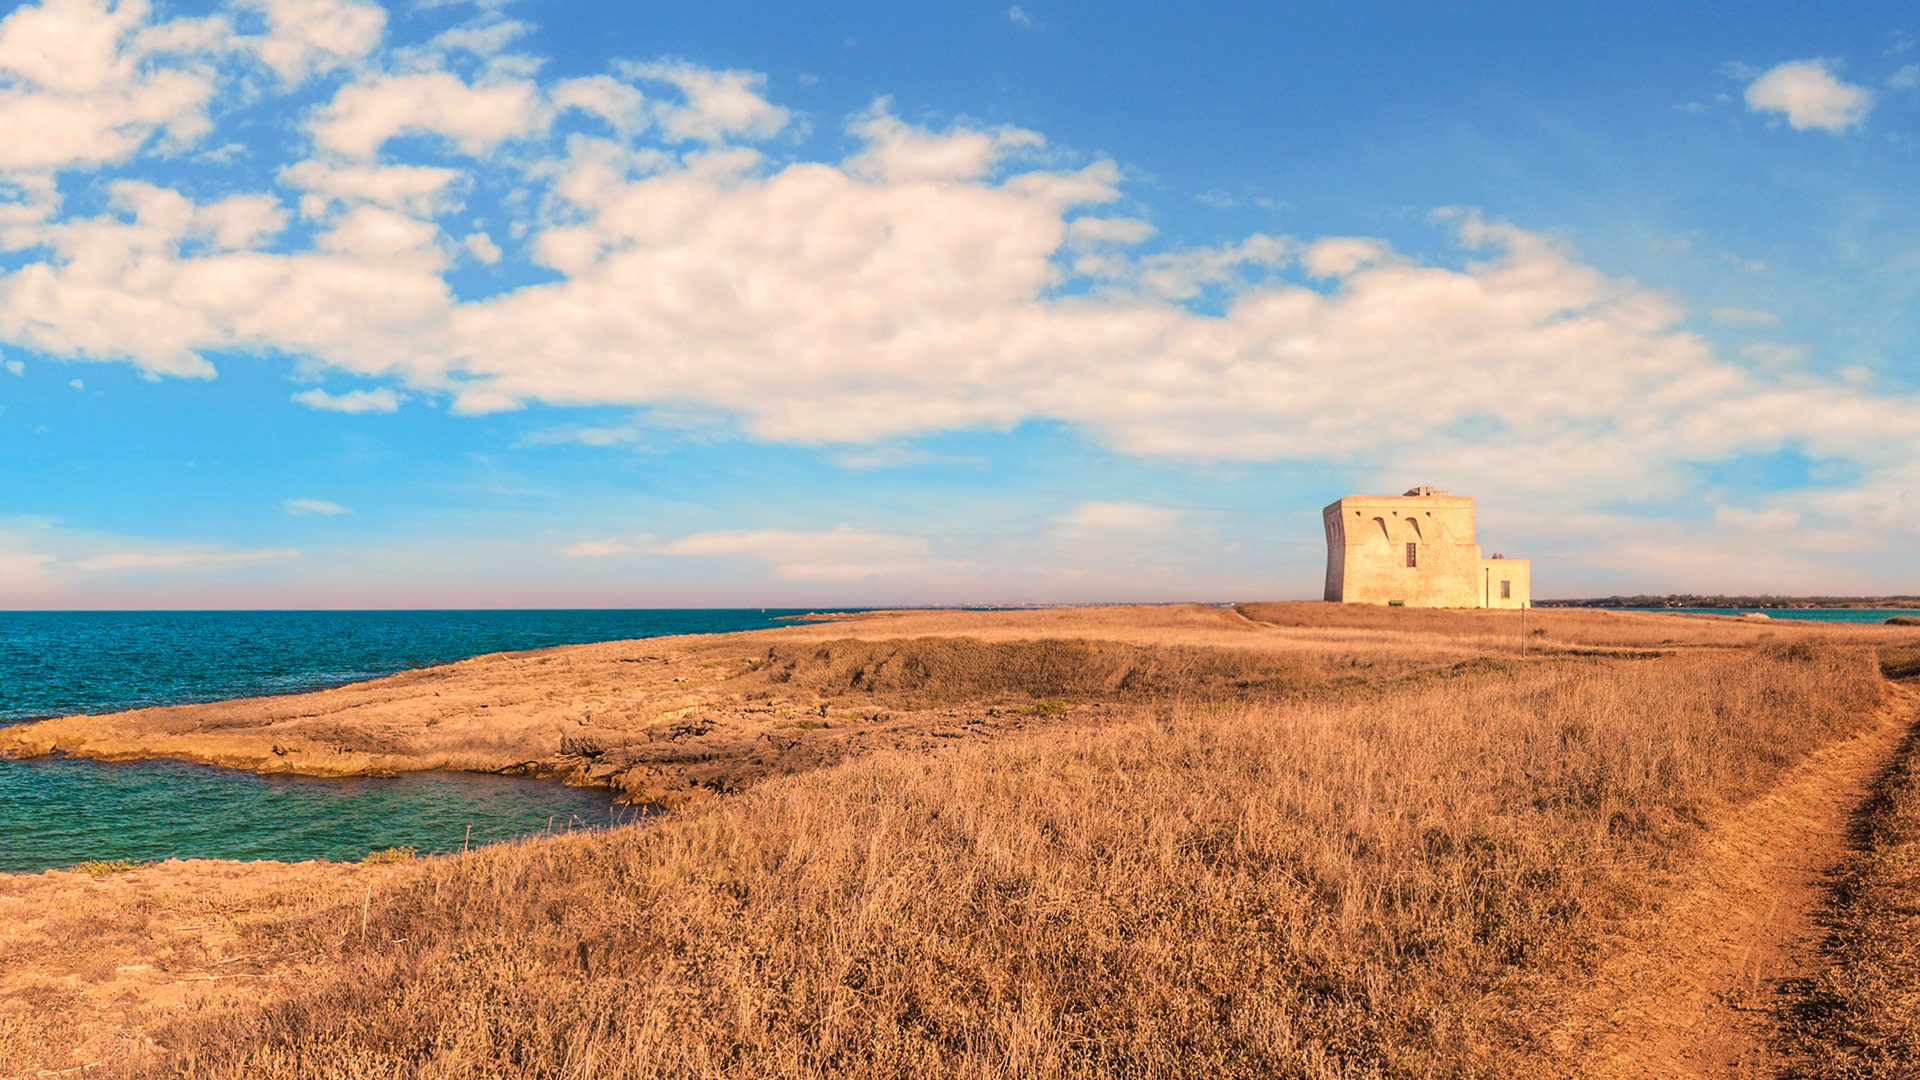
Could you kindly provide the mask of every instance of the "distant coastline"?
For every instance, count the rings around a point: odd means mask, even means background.
[[[1536,600],[1533,606],[1543,608],[1706,608],[1773,609],[1920,609],[1920,596],[1860,597],[1805,597],[1674,594],[1655,595],[1612,596],[1603,598]]]

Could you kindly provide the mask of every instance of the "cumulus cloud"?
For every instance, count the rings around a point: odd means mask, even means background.
[[[504,255],[498,245],[485,232],[475,232],[466,236],[462,242],[462,246],[475,260],[487,265],[497,264]]]
[[[1834,75],[1824,59],[1786,61],[1762,73],[1749,84],[1745,92],[1745,100],[1750,109],[1757,112],[1775,112],[1785,116],[1789,125],[1798,130],[1818,129],[1833,133],[1842,132],[1863,122],[1873,103],[1873,94],[1866,88],[1844,82]]]
[[[30,175],[79,165],[96,166],[125,160],[156,138],[177,146],[189,144],[211,128],[208,110],[217,82],[214,66],[204,55],[230,33],[225,19],[176,20],[157,27],[150,22],[147,3],[129,0],[111,6],[104,0],[49,0],[19,8],[0,22],[0,131],[0,171]]]
[[[765,77],[754,72],[714,70],[678,61],[619,65],[619,70],[629,78],[667,83],[676,88],[682,99],[678,104],[663,102],[655,106],[654,118],[667,137],[676,141],[719,142],[730,139],[766,139],[784,130],[792,118],[789,111],[766,100],[761,92]]]
[[[1814,375],[1780,348],[1757,342],[1759,365],[1704,340],[1676,298],[1595,268],[1547,235],[1459,210],[1435,218],[1443,249],[1423,259],[1369,237],[1245,235],[1205,248],[1157,245],[1153,222],[1126,207],[1119,164],[1052,154],[1035,131],[967,122],[914,124],[880,100],[845,121],[853,148],[832,161],[797,158],[786,138],[796,118],[766,96],[763,77],[672,60],[615,65],[607,74],[542,82],[530,65],[497,55],[515,35],[486,28],[404,56],[378,44],[373,9],[341,0],[255,3],[289,48],[268,50],[222,15],[157,23],[139,3],[50,0],[0,19],[0,107],[95,109],[73,147],[0,148],[0,171],[41,177],[164,153],[207,132],[210,96],[238,63],[281,80],[339,67],[344,84],[306,117],[311,155],[277,164],[278,188],[201,202],[154,182],[111,181],[111,206],[96,215],[13,222],[22,256],[0,272],[0,342],[74,360],[131,362],[148,376],[212,376],[211,357],[274,354],[369,388],[292,395],[317,411],[389,414],[414,395],[472,414],[534,405],[616,407],[717,417],[731,435],[840,448],[850,464],[927,433],[1054,420],[1124,454],[1194,461],[1314,460],[1401,490],[1409,467],[1461,489],[1499,490],[1565,516],[1616,500],[1677,498],[1699,487],[1694,463],[1789,447],[1858,463],[1862,482],[1812,516],[1863,515],[1915,477],[1920,401]],[[759,559],[785,576],[825,579],[929,562],[918,540],[845,530],[701,534],[654,553]],[[1841,130],[1860,121],[1872,100],[1814,60],[1751,74],[1748,102],[1799,127]],[[538,282],[463,300],[446,278],[471,260],[537,272]],[[545,439],[609,445],[639,441],[638,427],[564,428]],[[513,192],[456,228],[439,219],[504,182]],[[1729,308],[1704,313],[1728,326],[1766,326],[1764,314]],[[1119,527],[1119,504],[1090,503],[1075,513]],[[455,48],[503,61],[448,66]]]
[[[281,505],[287,513],[297,516],[338,516],[352,514],[351,509],[333,501],[314,498],[290,498],[283,501]]]
[[[605,75],[564,80],[554,87],[550,95],[551,104],[559,111],[575,110],[595,116],[611,125],[617,133],[627,136],[637,135],[651,123],[653,118],[645,95],[633,85]]]
[[[208,251],[188,246],[211,212],[161,188],[127,189],[133,217],[81,220],[48,233],[58,258],[0,278],[0,335],[53,352],[92,358],[126,356],[154,374],[204,374],[206,352],[274,349],[389,386],[337,395],[309,389],[294,400],[332,411],[393,412],[402,388],[445,398],[469,414],[536,403],[709,409],[758,439],[855,444],[1040,418],[1068,421],[1125,453],[1200,459],[1316,458],[1363,470],[1415,459],[1469,482],[1564,492],[1576,484],[1588,500],[1685,489],[1685,462],[1800,441],[1873,456],[1914,430],[1916,410],[1845,385],[1730,363],[1686,328],[1687,312],[1664,294],[1592,269],[1546,236],[1463,212],[1438,219],[1457,241],[1453,263],[1417,261],[1372,238],[1252,236],[1213,248],[1148,251],[1149,223],[1090,212],[1120,197],[1114,165],[1008,168],[1007,157],[1038,138],[999,129],[917,129],[879,105],[851,122],[863,142],[844,162],[771,165],[750,152],[701,150],[621,170],[569,143],[544,168],[568,211],[533,222],[525,242],[559,279],[460,303],[443,280],[462,241],[403,211],[368,203],[336,215],[307,252]],[[1223,299],[1210,313],[1185,304],[1205,292]],[[1064,271],[1091,287],[1059,293]]]
[[[532,136],[546,120],[545,105],[537,87],[529,80],[510,79],[472,84],[445,70],[378,76],[344,86],[309,125],[313,138],[320,149],[351,159],[370,159],[391,139],[406,133],[440,136],[465,155],[480,157],[507,140]]]
[[[423,217],[457,206],[456,191],[464,175],[457,170],[434,166],[391,164],[373,165],[307,160],[283,168],[278,176],[285,185],[306,191],[300,207],[307,217],[320,217],[335,207],[368,203]]]
[[[400,397],[390,389],[382,387],[371,390],[358,390],[335,394],[317,388],[295,393],[290,400],[316,410],[355,414],[383,414],[397,411]]]
[[[966,181],[982,177],[1011,150],[1040,147],[1045,142],[1037,133],[1013,127],[978,129],[960,126],[939,133],[909,125],[891,114],[888,102],[883,99],[849,125],[849,131],[863,139],[866,149],[848,161],[847,167],[855,173],[896,183],[945,180]]]
[[[376,4],[331,0],[244,0],[238,7],[258,11],[267,23],[268,33],[244,41],[285,84],[293,86],[318,73],[343,67],[372,53],[380,44],[386,20],[385,10]]]

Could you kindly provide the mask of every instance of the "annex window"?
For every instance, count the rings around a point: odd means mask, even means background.
[[[1510,599],[1512,595],[1511,590],[1511,580],[1503,580],[1501,584],[1500,594],[1502,599]]]
[[[1417,566],[1417,542],[1409,542],[1405,544],[1406,560],[1406,566],[1410,568]]]

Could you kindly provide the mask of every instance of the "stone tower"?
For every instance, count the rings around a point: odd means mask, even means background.
[[[1328,546],[1325,599],[1333,602],[1399,604],[1418,607],[1515,608],[1530,606],[1530,561],[1500,557],[1484,558],[1475,539],[1474,499],[1419,486],[1400,496],[1352,495],[1329,505],[1322,511]]]

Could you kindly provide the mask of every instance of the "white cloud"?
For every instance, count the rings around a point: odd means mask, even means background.
[[[840,160],[797,160],[787,140],[795,117],[766,98],[760,76],[672,62],[617,66],[610,75],[542,82],[511,56],[451,71],[435,50],[366,51],[368,8],[287,4],[286,34],[308,45],[272,54],[275,75],[344,66],[349,82],[309,117],[317,154],[277,172],[309,220],[291,231],[279,196],[247,191],[205,204],[151,183],[111,181],[108,212],[53,221],[0,212],[21,257],[0,274],[0,341],[70,360],[131,362],[147,375],[212,376],[208,355],[289,354],[316,376],[350,378],[370,389],[293,395],[311,409],[380,414],[421,393],[468,413],[535,405],[620,407],[706,417],[729,436],[836,446],[853,467],[885,467],[888,447],[930,432],[1056,420],[1128,455],[1207,461],[1311,460],[1404,487],[1407,468],[1461,490],[1497,489],[1552,513],[1697,491],[1694,463],[1792,446],[1857,463],[1864,478],[1852,491],[1882,498],[1914,481],[1920,401],[1812,373],[1777,343],[1726,353],[1687,329],[1692,314],[1667,294],[1598,270],[1545,235],[1457,211],[1441,219],[1454,243],[1424,260],[1369,237],[1247,235],[1205,248],[1154,249],[1152,222],[1111,208],[1122,198],[1121,167],[1105,159],[1066,168],[1033,131],[960,122],[932,128],[896,118],[883,100],[847,121],[858,147]],[[216,18],[154,23],[140,5],[53,0],[0,20],[0,109],[80,102],[107,126],[12,176],[57,205],[52,170],[169,152],[211,123],[205,94],[263,48]],[[931,559],[918,540],[843,531],[689,536],[680,552],[758,558],[792,577],[856,574],[854,552],[883,567]],[[1749,76],[1755,105],[1812,128],[1856,124],[1868,104],[1814,60]],[[554,272],[544,282],[466,301],[446,278],[464,260],[498,258],[498,236]],[[480,233],[433,219],[504,180],[514,188]],[[528,440],[612,445],[642,438],[632,425],[572,428]],[[435,135],[476,161],[409,161],[395,135]],[[495,55],[514,34],[479,28],[434,47]],[[1806,519],[1871,513],[1866,496],[1832,500]],[[1727,307],[1705,313],[1728,326],[1768,326],[1765,314]],[[563,110],[597,117],[561,138],[548,125]],[[171,71],[199,90],[174,98],[150,82]]]
[[[1013,6],[1007,9],[1007,18],[1014,25],[1026,29],[1033,29],[1037,25],[1033,17],[1020,6]]]
[[[460,51],[487,58],[496,57],[514,41],[531,33],[536,29],[533,25],[519,21],[501,18],[491,11],[484,11],[480,20],[442,32],[429,43],[429,50],[441,53]]]
[[[868,532],[844,525],[829,531],[764,530],[707,532],[668,543],[657,550],[666,555],[748,558],[765,564],[777,579],[802,581],[849,581],[886,576],[906,576],[924,572],[938,565],[931,557],[927,543],[919,538]]]
[[[356,159],[372,159],[389,139],[405,134],[440,135],[465,155],[482,157],[507,140],[529,137],[539,132],[547,121],[547,111],[536,84],[519,78],[472,85],[446,70],[375,76],[345,85],[309,125],[316,144],[324,151]]]
[[[132,551],[114,551],[82,558],[63,564],[86,574],[109,574],[136,571],[204,569],[297,558],[300,553],[293,549],[234,550],[209,548],[181,548],[164,550]]]
[[[1346,277],[1363,267],[1380,261],[1389,256],[1391,249],[1383,242],[1362,238],[1333,238],[1316,242],[1303,253],[1302,262],[1309,273],[1317,277],[1328,278]]]
[[[1053,519],[1055,527],[1066,533],[1095,536],[1147,533],[1163,534],[1179,530],[1186,523],[1187,515],[1180,510],[1127,501],[1088,501]]]
[[[938,133],[908,125],[890,114],[890,103],[883,99],[849,125],[849,130],[866,142],[865,150],[847,163],[849,171],[895,183],[950,180],[974,180],[986,174],[1004,155],[1017,149],[1041,147],[1045,142],[1039,134],[1010,126],[987,130],[960,126]]]
[[[769,165],[750,152],[696,152],[629,171],[574,152],[552,164],[554,190],[568,192],[569,213],[535,223],[525,241],[561,278],[483,300],[457,303],[443,277],[460,242],[432,223],[367,204],[339,216],[308,252],[182,252],[204,209],[158,188],[128,189],[135,222],[105,218],[64,225],[50,234],[60,258],[0,279],[0,336],[73,357],[129,356],[151,373],[197,373],[202,351],[276,349],[385,386],[338,396],[308,390],[295,399],[318,409],[393,411],[402,388],[448,397],[465,413],[540,403],[704,410],[761,439],[854,444],[1043,417],[1071,423],[1125,453],[1204,459],[1318,459],[1361,470],[1413,459],[1453,473],[1452,484],[1499,483],[1574,501],[1685,490],[1681,462],[1812,440],[1839,454],[1882,458],[1916,427],[1906,402],[1779,369],[1762,375],[1724,358],[1685,328],[1687,313],[1663,294],[1589,268],[1544,236],[1463,213],[1444,218],[1459,242],[1456,266],[1415,261],[1376,239],[1253,236],[1215,248],[1141,253],[1146,224],[1081,212],[1118,196],[1118,169],[1103,161],[1070,171],[1035,166],[993,177],[1001,152],[1031,140],[958,126],[939,133],[909,127],[879,109],[854,121],[872,142],[840,164]],[[1067,251],[1099,288],[1056,296]],[[579,429],[570,440],[605,445],[638,437],[626,429]],[[1212,314],[1182,304],[1207,289],[1225,298]]]
[[[265,598],[258,589],[263,583],[287,581],[287,561],[303,558],[301,551],[289,548],[236,548],[220,544],[99,533],[53,519],[0,516],[0,608],[170,607],[258,604]]]
[[[369,205],[350,210],[316,238],[313,250],[278,257],[252,251],[202,251],[184,256],[201,216],[192,204],[171,192],[142,185],[118,185],[115,190],[137,214],[132,224],[107,216],[47,226],[42,239],[56,256],[0,278],[0,339],[75,358],[128,358],[148,374],[211,378],[215,371],[201,353],[217,349],[278,349],[317,357],[358,374],[387,375],[414,360],[413,339],[447,311],[450,291],[440,275],[451,260],[435,226]],[[393,394],[383,388],[372,401]]]
[[[237,6],[258,10],[267,22],[268,34],[244,41],[287,86],[297,84],[315,74],[344,67],[372,53],[380,43],[386,20],[385,10],[377,5],[338,0],[244,0]]]
[[[645,97],[636,87],[608,76],[602,75],[565,80],[556,85],[550,95],[551,103],[556,110],[576,110],[600,117],[613,127],[617,133],[630,137],[642,132],[652,121]]]
[[[281,505],[287,513],[297,516],[338,516],[352,514],[351,509],[333,501],[313,498],[290,498],[283,501]]]
[[[1745,99],[1750,109],[1757,112],[1776,112],[1784,115],[1795,130],[1817,129],[1837,133],[1862,123],[1873,104],[1872,93],[1865,88],[1843,82],[1832,73],[1823,59],[1785,61],[1760,75],[1746,88]]]
[[[1074,250],[1087,250],[1109,245],[1136,246],[1151,238],[1156,230],[1150,222],[1137,218],[1117,217],[1083,216],[1072,221],[1068,227],[1067,246]]]
[[[24,376],[25,366],[22,361],[14,360],[8,360],[4,362],[4,368],[9,374],[17,377]]]
[[[48,0],[18,8],[0,22],[0,132],[0,171],[30,174],[123,161],[157,137],[176,147],[191,143],[211,129],[208,109],[218,80],[211,61],[195,56],[216,47],[229,31],[224,19],[182,20],[152,24],[146,2],[127,0],[111,7],[103,0]]]
[[[484,264],[491,265],[499,262],[503,254],[498,245],[485,232],[474,232],[464,238],[462,245],[473,258]]]
[[[400,398],[393,390],[384,387],[371,390],[356,390],[335,395],[317,388],[292,394],[292,400],[315,410],[357,414],[392,413],[398,410]]]
[[[302,212],[309,217],[320,217],[337,205],[371,204],[422,217],[457,207],[456,191],[464,178],[461,172],[444,167],[394,164],[369,165],[306,160],[282,169],[278,177],[286,185],[309,192],[302,200]]]
[[[1898,69],[1895,73],[1886,80],[1886,85],[1892,89],[1902,90],[1920,87],[1920,64],[1907,64]]]
[[[679,62],[619,65],[619,71],[630,78],[664,82],[676,87],[682,98],[681,104],[656,103],[654,118],[668,138],[678,141],[718,142],[729,139],[766,139],[782,131],[792,119],[788,110],[769,103],[761,93],[765,77],[753,72],[713,70]]]

